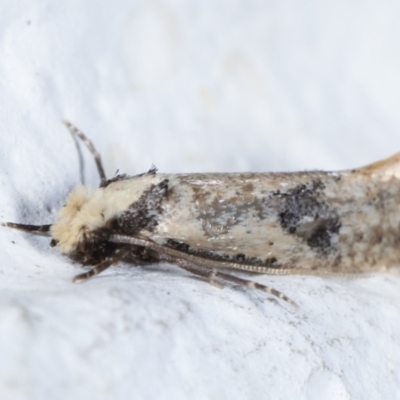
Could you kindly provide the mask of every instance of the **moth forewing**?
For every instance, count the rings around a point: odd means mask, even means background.
[[[206,279],[216,286],[226,282],[265,291],[290,303],[296,304],[279,291],[232,274],[234,270],[270,274],[345,275],[379,270],[400,263],[400,216],[397,203],[400,195],[399,174],[400,154],[356,170],[336,172],[261,173],[159,174],[154,167],[146,173],[134,176],[118,175],[112,179],[106,180],[100,156],[86,136],[68,122],[64,122],[68,129],[85,143],[95,160],[100,178],[100,187],[94,191],[79,184],[69,195],[54,224],[39,226],[7,223],[3,225],[32,233],[49,235],[62,253],[84,265],[94,265],[91,270],[77,276],[74,280],[84,280],[101,272],[120,261],[127,261],[141,264],[169,262]]]

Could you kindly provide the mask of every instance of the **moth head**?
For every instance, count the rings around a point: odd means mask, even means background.
[[[105,226],[110,214],[110,210],[105,203],[102,189],[91,190],[79,184],[69,195],[64,206],[59,211],[56,222],[51,227],[51,232],[52,242],[58,246],[60,251],[84,263],[91,263],[101,256],[96,256],[97,253],[101,253],[104,259],[104,246],[106,246],[106,233]]]
[[[90,264],[100,261],[111,254],[116,248],[115,244],[110,243],[107,239],[112,229],[115,234],[116,221],[121,223],[119,230],[124,232],[124,224],[129,225],[129,229],[142,228],[141,223],[151,224],[157,218],[153,211],[148,218],[140,218],[147,209],[147,203],[154,204],[150,200],[154,196],[160,201],[165,194],[168,186],[166,180],[154,184],[155,174],[146,174],[130,179],[120,176],[113,180],[107,181],[106,185],[95,190],[79,185],[70,193],[64,206],[59,212],[56,221],[50,228],[53,245],[57,245],[61,252],[76,260],[86,264]],[[119,218],[128,209],[132,210],[129,219]],[[140,205],[135,213],[131,207],[136,204]]]
[[[129,253],[124,250],[126,246],[121,243],[114,243],[110,241],[110,235],[114,234],[120,219],[122,230],[127,227],[136,231],[140,230],[140,226],[135,226],[136,219],[143,224],[142,219],[136,217],[143,217],[145,198],[140,203],[139,199],[147,193],[147,197],[151,197],[151,187],[160,195],[167,192],[168,186],[166,182],[156,185],[152,185],[153,181],[157,181],[155,166],[146,173],[131,177],[123,174],[107,180],[100,156],[90,140],[77,128],[67,121],[63,121],[70,132],[84,143],[92,155],[96,164],[100,180],[99,188],[95,190],[89,189],[79,184],[70,194],[64,206],[59,212],[55,224],[36,225],[5,222],[0,225],[39,235],[51,236],[51,246],[57,246],[62,253],[84,264],[96,264],[95,268],[87,273],[78,276],[79,279],[85,279],[99,273],[117,261],[122,259]],[[131,213],[129,208],[138,200],[139,206],[135,213]],[[154,225],[154,213],[149,213],[149,217],[146,221]],[[128,218],[120,218],[120,214],[127,210],[127,214],[133,214]],[[155,202],[149,202],[151,206]]]

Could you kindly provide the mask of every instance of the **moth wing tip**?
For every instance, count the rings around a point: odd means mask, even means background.
[[[400,152],[398,152],[391,156],[386,158],[367,165],[353,170],[355,172],[360,172],[366,174],[371,174],[376,173],[379,171],[385,172],[389,169],[398,168],[400,163]]]

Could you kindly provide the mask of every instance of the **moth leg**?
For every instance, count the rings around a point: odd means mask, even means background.
[[[79,281],[83,281],[87,280],[92,277],[99,274],[110,267],[113,263],[113,259],[107,259],[90,270],[84,273],[77,275],[73,278],[73,283],[75,283]]]
[[[113,256],[107,258],[102,262],[90,270],[84,273],[78,275],[73,278],[73,283],[80,281],[84,281],[90,279],[90,278],[99,274],[107,269],[114,264],[116,264],[120,261],[125,257],[126,257],[130,250],[128,247],[126,247],[117,250]]]
[[[211,269],[207,267],[196,265],[189,263],[185,260],[181,259],[166,259],[162,261],[172,263],[189,272],[193,274],[201,277],[206,279],[210,284],[221,289],[224,287],[217,280],[217,273],[216,269]]]
[[[224,273],[218,271],[216,274],[216,277],[239,285],[247,287],[251,289],[255,289],[266,292],[285,301],[293,306],[297,308],[298,306],[297,304],[283,293],[271,287],[249,280],[245,279],[232,275]]]
[[[175,264],[176,264],[183,269],[187,270],[193,274],[206,278],[209,284],[219,289],[223,289],[223,285],[217,280],[217,270],[215,269],[210,269],[206,267],[200,267],[196,266],[192,267],[184,261],[180,262],[176,260],[172,261],[168,261]]]
[[[68,121],[64,120],[62,121],[71,133],[79,138],[86,146],[92,155],[95,161],[101,182],[100,187],[104,186],[106,182],[106,178],[100,154],[96,150],[92,142],[77,128],[71,123]]]
[[[208,278],[210,283],[213,284],[217,279],[228,282],[236,284],[253,290],[256,289],[268,293],[285,301],[293,306],[297,308],[298,306],[294,301],[281,292],[275,289],[265,285],[256,282],[218,271],[216,269],[212,269],[205,267],[194,265],[187,262],[186,260],[179,259],[172,261],[176,264],[182,268],[196,275]]]
[[[4,222],[6,223],[2,223],[2,226],[11,228],[16,229],[38,235],[49,236],[50,232],[51,224],[41,225],[33,225],[21,224],[9,222]]]
[[[217,262],[190,255],[183,252],[160,245],[147,238],[114,234],[109,237],[109,241],[116,243],[123,243],[140,246],[151,249],[158,254],[160,261],[173,263],[190,272],[203,277],[216,280],[215,278],[227,281],[247,287],[260,290],[266,292],[283,300],[297,307],[297,304],[281,292],[273,288],[248,280],[225,273],[217,271],[216,266],[223,268],[227,268],[232,267],[232,263]]]
[[[208,280],[210,284],[218,288],[222,289],[222,285],[217,281],[217,271],[214,267],[210,272],[209,275]]]

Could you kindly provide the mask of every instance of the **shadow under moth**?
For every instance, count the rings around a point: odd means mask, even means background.
[[[227,282],[267,292],[296,306],[292,300],[278,290],[238,276],[233,273],[242,271],[264,274],[339,275],[359,274],[381,270],[400,263],[400,214],[399,210],[400,188],[400,153],[362,168],[338,172],[313,171],[289,173],[219,173],[159,174],[155,168],[136,176],[118,175],[111,179],[106,179],[100,156],[86,136],[70,123],[64,122],[68,129],[83,141],[94,157],[100,177],[100,186],[95,191],[79,184],[69,195],[54,224],[36,226],[8,222],[2,225],[35,234],[51,236],[51,246],[57,246],[61,253],[84,265],[93,266],[90,270],[75,277],[74,281],[85,280],[122,261],[138,264],[161,263],[172,263],[219,286]]]

